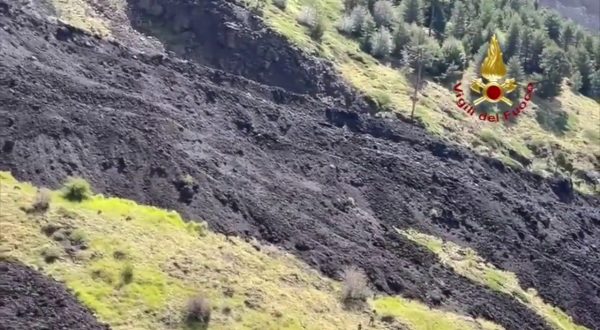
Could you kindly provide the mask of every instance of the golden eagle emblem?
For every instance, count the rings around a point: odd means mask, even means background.
[[[481,78],[474,79],[471,84],[471,90],[483,96],[474,101],[475,106],[485,101],[496,103],[501,101],[512,107],[512,103],[505,95],[514,91],[517,86],[515,79],[507,79],[503,82],[499,82],[506,76],[506,68],[503,59],[502,50],[495,34],[491,38],[486,58],[484,60],[481,67],[481,75],[488,81],[485,84]]]

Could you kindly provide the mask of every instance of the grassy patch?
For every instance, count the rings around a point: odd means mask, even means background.
[[[558,308],[544,302],[534,289],[527,289],[522,288],[515,274],[510,272],[504,271],[488,263],[471,249],[461,247],[451,242],[445,242],[435,237],[412,230],[404,231],[398,230],[398,232],[413,241],[428,248],[438,256],[442,262],[452,268],[457,273],[494,290],[514,296],[519,301],[533,310],[545,319],[554,329],[561,330],[582,330],[586,329],[585,327],[575,324],[571,317]]]
[[[401,319],[412,329],[421,329],[425,330],[430,329],[459,330],[472,328],[477,329],[501,329],[503,328],[486,320],[474,320],[469,318],[463,317],[447,312],[437,310],[433,310],[419,303],[408,300],[401,300],[391,297],[387,297],[376,300],[374,304],[378,315],[387,315],[396,317]]]
[[[9,257],[37,267],[47,274],[66,283],[79,299],[96,313],[100,320],[108,323],[115,329],[190,329],[188,302],[199,294],[211,304],[209,329],[355,329],[358,324],[366,325],[370,319],[366,311],[381,305],[381,300],[367,300],[362,309],[350,311],[345,309],[342,302],[342,284],[324,277],[293,257],[273,247],[262,246],[258,252],[253,245],[235,237],[227,237],[212,232],[204,226],[187,223],[175,212],[137,204],[127,200],[96,195],[77,203],[65,199],[60,191],[49,192],[51,199],[49,208],[43,216],[23,211],[21,207],[31,205],[38,190],[29,184],[17,182],[9,173],[0,172],[0,226],[3,230],[0,245],[0,257]],[[57,233],[69,232],[68,238],[71,242],[84,243],[87,248],[68,252],[62,244],[68,237],[56,242]],[[397,297],[387,297],[385,303],[408,304],[423,311],[429,310],[424,305]],[[472,324],[464,329],[478,329],[474,320],[454,314],[441,312],[434,317],[464,320]],[[395,311],[399,322],[407,323],[413,312]],[[388,325],[378,319],[373,329],[385,329]],[[423,313],[420,317],[429,318],[429,314]],[[414,329],[425,329],[416,324]],[[200,315],[209,315],[204,310]]]

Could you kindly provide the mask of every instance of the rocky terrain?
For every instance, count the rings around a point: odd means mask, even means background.
[[[138,28],[154,35],[176,53],[163,54],[147,49],[143,53],[124,42],[104,40],[66,25],[53,22],[19,9],[11,1],[0,0],[0,170],[9,170],[18,178],[54,187],[67,176],[79,175],[89,180],[98,191],[180,211],[188,218],[207,220],[211,228],[227,234],[254,237],[282,246],[330,277],[338,277],[343,265],[363,267],[378,290],[418,299],[465,314],[487,318],[509,329],[549,329],[541,318],[512,297],[474,283],[443,266],[434,255],[395,232],[394,228],[412,228],[470,247],[498,267],[515,272],[524,286],[535,288],[544,299],[568,312],[578,323],[597,330],[600,323],[600,199],[575,193],[564,179],[545,179],[507,166],[427,135],[421,128],[399,120],[371,117],[368,103],[338,79],[326,64],[301,54],[240,7],[225,1],[178,1],[177,7],[167,0],[150,2],[163,9],[150,17],[134,2],[132,16],[142,15],[149,24]],[[196,49],[169,47],[174,40],[151,29],[171,21],[174,15],[195,15],[186,19],[193,27],[183,39],[195,41]]]
[[[99,324],[89,310],[82,307],[79,303],[66,289],[63,285],[51,280],[28,267],[14,262],[0,261],[0,318],[2,322],[2,329],[83,329],[89,330],[108,329],[105,325]]]

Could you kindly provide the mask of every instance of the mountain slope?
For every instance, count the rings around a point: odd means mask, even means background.
[[[96,38],[74,28],[44,22],[0,1],[0,54],[1,146],[0,169],[12,171],[17,178],[55,187],[68,175],[79,174],[90,180],[99,191],[179,211],[188,219],[204,219],[218,232],[259,238],[282,246],[327,275],[336,278],[343,267],[353,264],[365,269],[377,289],[438,305],[461,314],[486,317],[509,329],[547,329],[551,327],[540,317],[509,294],[497,292],[455,273],[428,250],[395,232],[393,227],[411,228],[470,247],[499,268],[515,272],[523,285],[537,289],[543,299],[565,310],[578,323],[591,328],[600,323],[598,284],[600,260],[594,243],[600,239],[599,199],[573,192],[565,181],[547,179],[506,166],[430,136],[420,128],[399,121],[374,118],[339,106],[353,98],[360,100],[349,88],[339,91],[338,101],[324,102],[162,54],[142,54],[119,43]],[[270,32],[256,32],[226,18],[240,8],[228,3],[211,2],[212,15],[223,18],[219,24],[236,26],[236,34],[272,40],[283,61],[297,61],[293,69],[307,76],[321,68],[314,59],[307,59]],[[315,96],[322,86],[345,86],[331,77],[330,84],[314,79]]]
[[[395,297],[381,297],[370,302],[371,306],[346,311],[340,300],[341,286],[339,282],[327,279],[294,258],[274,247],[216,234],[192,223],[185,223],[177,213],[139,205],[131,201],[95,196],[82,202],[71,202],[64,199],[61,192],[52,193],[48,210],[41,212],[27,212],[36,199],[36,187],[18,182],[7,173],[0,173],[0,201],[4,206],[0,221],[3,230],[2,257],[22,260],[65,282],[80,300],[96,312],[99,318],[115,329],[186,329],[185,306],[188,299],[199,294],[209,299],[212,309],[209,329],[354,329],[360,324],[366,325],[374,315],[372,329],[396,329],[405,325],[417,330],[443,327],[447,329],[502,329],[492,323],[429,308],[417,302]],[[59,323],[50,318],[60,316],[64,326],[78,311],[57,310],[51,317],[38,315],[37,326]],[[27,322],[17,317],[8,321],[0,314],[3,324],[22,326]],[[56,260],[48,261],[48,250],[55,250]],[[391,315],[393,321],[382,322],[380,318]],[[46,283],[37,284],[38,291],[48,287]],[[123,274],[128,268],[130,276],[126,282]],[[82,328],[71,321],[69,328]],[[370,314],[371,309],[376,309],[378,314]]]

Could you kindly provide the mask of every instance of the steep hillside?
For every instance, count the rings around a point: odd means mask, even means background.
[[[600,107],[596,101],[572,92],[567,86],[563,86],[562,94],[546,101],[535,95],[528,109],[518,119],[514,125],[490,124],[469,116],[456,106],[456,98],[452,91],[453,82],[444,87],[428,78],[419,92],[419,102],[416,108],[416,118],[429,132],[449,141],[462,144],[480,154],[496,158],[511,166],[528,169],[547,177],[556,170],[550,151],[551,146],[556,146],[572,158],[575,168],[583,171],[575,177],[575,186],[587,193],[597,192],[600,187],[600,136],[597,131],[600,120]],[[409,116],[411,109],[411,99],[415,78],[406,73],[407,69],[395,67],[389,59],[377,60],[363,50],[358,41],[344,35],[337,29],[344,15],[343,1],[333,0],[316,2],[307,0],[288,1],[285,11],[274,5],[274,1],[260,0],[247,0],[248,7],[258,7],[266,24],[306,52],[333,61],[336,69],[352,86],[373,99],[382,102],[404,116]],[[322,38],[318,41],[310,37],[306,27],[298,22],[298,18],[307,7],[314,7],[326,23],[326,29]],[[554,117],[564,113],[569,126],[566,132],[558,132],[550,125],[542,121],[539,116],[547,113]],[[478,68],[472,64],[462,78],[463,86],[468,86]],[[153,27],[168,14],[158,17],[148,14]],[[529,81],[536,81],[540,78],[528,77]],[[199,34],[200,41],[205,38]]]
[[[238,5],[220,1],[192,2],[178,1],[182,12],[198,14],[193,22],[208,24],[215,33],[195,35],[208,53],[196,52],[195,61],[184,61],[171,54],[153,53],[150,46],[141,54],[135,44],[91,35],[69,25],[53,23],[23,11],[5,0],[0,0],[0,145],[0,168],[35,184],[56,187],[67,175],[82,175],[101,192],[179,211],[187,219],[206,219],[210,228],[221,233],[257,238],[282,247],[327,276],[337,279],[344,266],[355,265],[365,270],[376,289],[391,295],[399,294],[454,313],[489,319],[507,329],[551,329],[553,325],[513,294],[493,289],[456,272],[435,254],[393,229],[413,229],[472,249],[497,268],[514,273],[524,289],[535,288],[541,299],[572,316],[574,323],[593,329],[600,323],[600,261],[597,243],[600,239],[599,199],[574,192],[566,180],[543,178],[430,136],[425,130],[397,119],[372,118],[368,105],[325,64],[298,51]],[[220,57],[229,73],[211,68]],[[287,81],[274,63],[286,63]],[[265,62],[265,50],[277,58]]]
[[[591,30],[596,32],[600,30],[600,3],[595,0],[540,0],[541,5],[558,11],[563,17],[568,18],[581,25]]]
[[[140,205],[126,200],[96,196],[82,202],[70,202],[62,197],[62,192],[51,193],[48,210],[34,212],[30,209],[36,201],[36,187],[16,181],[10,174],[0,172],[0,201],[5,207],[0,215],[3,237],[0,253],[3,258],[16,259],[35,266],[44,272],[65,282],[78,298],[114,329],[165,329],[200,328],[186,324],[185,303],[199,293],[211,303],[210,329],[355,329],[361,324],[366,326],[374,316],[371,328],[378,329],[454,329],[502,329],[492,323],[429,308],[417,302],[397,297],[381,297],[369,302],[370,306],[347,311],[341,302],[341,284],[323,277],[295,258],[273,247],[213,233],[198,225],[183,222],[178,213]],[[67,308],[49,313],[36,312],[37,319],[20,320],[16,311],[8,322],[2,312],[0,320],[10,328],[23,329],[24,324],[31,324],[30,330],[59,324],[70,329],[98,329],[77,310]],[[0,290],[19,302],[32,291],[10,287],[20,282],[17,276],[33,272],[21,266],[9,268],[8,278],[2,277]],[[44,293],[57,290],[34,274],[35,290]],[[45,296],[34,293],[34,302],[42,303]],[[8,266],[2,261],[0,269]]]

